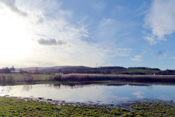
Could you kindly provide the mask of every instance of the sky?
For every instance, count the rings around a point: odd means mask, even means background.
[[[43,67],[69,65],[80,65],[93,67],[106,66],[142,67],[147,67],[165,69],[175,69],[175,0],[0,0],[0,68],[5,67],[10,67],[13,65],[16,67]]]

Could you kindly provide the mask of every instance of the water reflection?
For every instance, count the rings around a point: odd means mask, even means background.
[[[154,99],[171,100],[175,100],[175,86],[169,86],[163,85],[165,86],[159,85],[145,86],[125,85],[122,84],[118,85],[107,85],[83,84],[76,85],[76,84],[67,85],[65,84],[41,84],[39,85],[27,85],[7,86],[0,86],[0,95],[20,96],[21,97],[31,97],[31,96],[36,98],[41,97],[48,99],[59,100],[63,100],[69,102],[84,102],[105,103],[112,103],[116,102],[117,103],[123,101],[130,101],[140,99]]]
[[[4,90],[9,93],[13,88],[14,87],[8,86],[2,90],[4,91]]]
[[[0,86],[0,97],[2,94],[3,88]]]
[[[144,92],[139,91],[137,92],[131,93],[137,97],[135,98],[142,99],[144,98],[143,93]]]
[[[32,89],[32,85],[23,85],[22,91],[30,91]]]
[[[47,84],[44,86],[51,87],[58,89],[63,88],[68,88],[72,89],[81,88],[85,87],[94,86],[94,84]]]

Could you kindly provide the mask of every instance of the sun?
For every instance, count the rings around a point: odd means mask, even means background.
[[[0,12],[0,57],[7,58],[9,58],[14,59],[20,57],[25,56],[29,49],[29,36],[27,32],[26,23],[23,18],[19,17],[21,16],[16,15],[12,12],[4,10]]]

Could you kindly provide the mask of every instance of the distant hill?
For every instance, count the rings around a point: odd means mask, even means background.
[[[52,67],[34,67],[20,68],[16,68],[16,70],[20,70],[29,71],[27,72],[31,71],[35,71],[36,69],[40,71],[42,70],[53,69],[54,70],[55,69],[59,69],[65,66],[54,66]]]
[[[16,71],[19,71],[33,73],[51,74],[58,73],[65,73],[63,74],[72,73],[83,73],[106,74],[121,74],[140,75],[156,74],[163,75],[175,75],[175,70],[161,70],[158,68],[139,67],[129,67],[127,68],[119,66],[113,66],[95,67],[77,66],[54,66],[52,67],[36,67],[20,68],[16,68]]]
[[[47,74],[52,73],[72,73],[77,72],[83,70],[91,69],[91,67],[79,66],[55,66],[51,67],[35,67],[21,68],[16,68],[16,71],[22,71],[20,70],[27,72],[34,73],[38,72],[39,73],[43,73]]]

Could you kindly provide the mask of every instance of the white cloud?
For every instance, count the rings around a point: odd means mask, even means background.
[[[162,40],[166,40],[166,36],[174,33],[175,31],[175,1],[173,0],[154,0],[154,1],[150,9],[145,18],[145,28],[151,30],[151,33],[150,33],[145,36],[145,39],[149,41],[151,44],[155,44],[158,41]]]
[[[144,37],[146,40],[150,42],[150,44],[156,44],[157,42],[156,38],[157,40],[156,36],[152,35],[147,36],[149,35],[146,36]]]
[[[134,58],[130,59],[137,62],[140,62],[142,59],[142,55],[135,55],[137,56],[134,56]]]

